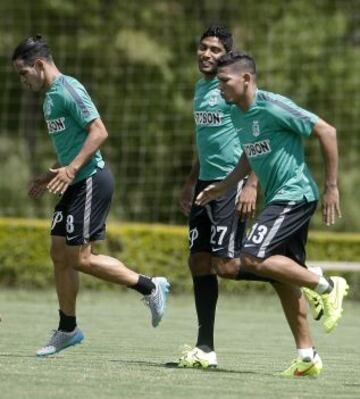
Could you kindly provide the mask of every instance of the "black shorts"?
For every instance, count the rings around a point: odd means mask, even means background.
[[[224,196],[212,201],[205,206],[198,206],[193,202],[189,220],[189,247],[191,253],[204,252],[212,253],[212,255],[220,257],[233,258],[239,257],[242,240],[245,232],[246,223],[240,221],[239,214],[235,210],[236,201],[244,183],[242,180],[238,186],[229,190]],[[210,184],[216,181],[203,181],[199,180],[196,185],[194,197]]]
[[[102,169],[98,169],[95,174],[69,187],[61,198],[55,208],[52,221],[51,232],[51,236],[59,236],[66,237],[67,244],[71,246],[76,246],[89,243],[90,242],[104,239],[106,227],[105,222],[110,208],[114,185],[113,177],[111,171],[107,168]]]
[[[305,248],[310,220],[315,211],[317,205],[317,201],[311,202],[304,201],[298,202],[290,201],[274,201],[268,205],[256,219],[252,228],[243,243],[242,253],[246,253],[259,258],[265,259],[273,255],[284,255],[305,266],[306,253]]]

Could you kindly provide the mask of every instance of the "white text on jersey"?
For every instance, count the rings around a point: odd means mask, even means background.
[[[267,140],[264,140],[253,143],[247,144],[244,145],[244,150],[248,158],[251,158],[259,156],[271,152],[270,142],[267,138]]]
[[[65,122],[64,124],[65,118],[63,117],[55,119],[46,121],[48,129],[49,134],[57,133],[65,130]]]
[[[196,125],[209,126],[220,126],[222,122],[222,112],[218,111],[213,112],[209,112],[197,111],[198,112],[194,112],[194,117]]]

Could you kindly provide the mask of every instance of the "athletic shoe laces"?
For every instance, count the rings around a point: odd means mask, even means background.
[[[52,334],[47,345],[44,346],[47,347],[53,346],[57,348],[57,347],[62,346],[62,345],[65,341],[71,337],[71,333],[67,333],[62,331],[56,330],[51,330],[51,334]]]
[[[145,295],[142,299],[142,300],[146,306],[149,306],[150,308],[155,310],[159,308],[161,305],[160,291],[158,286],[156,284],[156,286],[149,295]]]

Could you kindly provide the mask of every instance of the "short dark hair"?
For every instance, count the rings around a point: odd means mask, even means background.
[[[46,41],[41,34],[38,34],[33,37],[29,37],[18,45],[14,51],[12,57],[12,61],[19,59],[23,60],[27,64],[33,65],[37,58],[43,58],[52,61],[51,50]]]
[[[237,65],[239,70],[249,72],[252,74],[256,75],[256,66],[254,58],[246,52],[238,51],[233,51],[223,55],[218,61],[217,66],[219,68],[230,65]]]
[[[232,50],[233,44],[233,39],[232,34],[224,25],[220,24],[212,24],[202,35],[200,39],[200,41],[207,37],[217,37],[223,45],[226,51],[228,52]]]

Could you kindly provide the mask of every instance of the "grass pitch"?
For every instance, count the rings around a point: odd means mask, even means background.
[[[84,292],[80,294],[78,306],[79,325],[85,333],[86,339],[82,344],[64,351],[50,358],[41,359],[34,356],[36,349],[46,342],[48,332],[57,325],[57,303],[54,294],[38,292],[0,291],[0,311],[3,319],[0,325],[0,399],[68,399],[139,398],[163,399],[192,398],[200,399],[221,398],[260,398],[264,399],[331,398],[360,398],[359,364],[360,354],[360,303],[345,302],[345,311],[343,319],[337,330],[329,335],[322,334],[320,323],[312,322],[312,329],[324,366],[323,374],[315,379],[307,378],[289,379],[277,377],[272,374],[287,367],[296,354],[291,336],[275,296],[220,297],[219,301],[216,332],[216,340],[219,368],[215,370],[178,369],[171,364],[177,360],[183,343],[194,344],[196,324],[193,302],[191,296],[171,297],[166,316],[158,328],[151,328],[149,311],[141,304],[136,293],[108,293]]]

